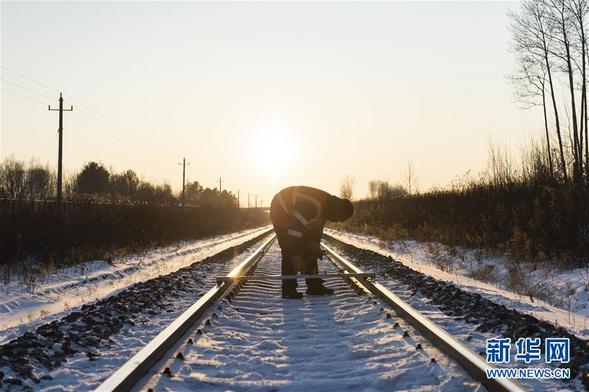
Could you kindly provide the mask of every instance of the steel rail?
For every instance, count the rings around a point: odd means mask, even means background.
[[[237,280],[218,283],[163,330],[142,349],[111,375],[98,387],[96,391],[128,391],[164,356],[191,327],[194,323],[207,309],[213,303],[225,293],[234,289],[241,282]],[[242,276],[251,271],[276,238],[274,234],[267,240],[253,253],[228,274],[229,277]]]
[[[357,282],[365,289],[381,298],[385,302],[389,304],[438,348],[458,362],[474,379],[482,383],[489,391],[516,392],[526,391],[517,381],[510,379],[503,379],[487,378],[486,369],[493,369],[477,353],[458,340],[444,329],[426,317],[383,285],[363,278],[350,276],[350,278]],[[334,262],[352,275],[364,272],[322,242],[322,247]]]

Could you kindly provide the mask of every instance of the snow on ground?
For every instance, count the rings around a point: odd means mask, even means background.
[[[11,276],[8,282],[0,283],[0,345],[44,323],[62,316],[85,304],[111,295],[135,283],[173,272],[192,263],[198,259],[207,257],[233,245],[241,243],[258,235],[270,227],[264,227],[192,241],[185,241],[173,246],[154,249],[141,254],[114,260],[110,264],[103,260],[86,262],[74,267],[64,268],[46,276],[40,277],[34,290],[24,285],[20,277]]]
[[[154,338],[161,331],[180,315],[209,289],[216,285],[215,276],[225,275],[247,258],[260,245],[257,243],[244,252],[224,263],[215,263],[211,265],[199,262],[191,272],[195,282],[202,280],[204,285],[194,290],[191,294],[170,292],[168,299],[165,304],[167,310],[163,312],[154,312],[147,308],[145,313],[137,317],[134,325],[127,324],[114,336],[97,348],[100,356],[89,360],[85,352],[78,353],[69,358],[66,364],[47,373],[53,378],[49,380],[42,380],[40,384],[33,385],[35,390],[56,392],[57,391],[84,391],[95,390],[111,374]]]
[[[437,244],[429,244],[412,241],[394,241],[384,242],[373,236],[362,234],[336,231],[327,229],[326,233],[349,244],[389,256],[415,270],[431,276],[437,279],[451,282],[461,289],[481,295],[497,303],[566,328],[579,337],[585,339],[589,339],[589,268],[563,271],[548,267],[545,263],[541,268],[532,269],[532,265],[528,263],[511,264],[507,256],[485,256],[476,251],[459,249],[452,255],[447,247]],[[524,277],[526,287],[539,296],[544,294],[551,304],[539,299],[533,295],[525,295],[515,292],[509,283],[514,276],[512,268],[519,268],[517,273]],[[485,279],[485,282],[474,278]]]
[[[190,333],[194,344],[184,343],[177,349],[183,353],[184,360],[172,359],[164,360],[150,372],[150,377],[140,388],[150,387],[155,390],[180,391],[200,390],[211,391],[264,391],[275,390],[286,391],[317,390],[326,391],[359,390],[372,391],[391,390],[446,391],[481,390],[480,386],[466,375],[454,362],[448,359],[383,304],[365,295],[359,296],[343,279],[329,278],[326,284],[336,290],[335,295],[326,297],[306,296],[301,300],[281,299],[281,281],[248,281],[229,303],[225,300],[220,310],[215,306],[216,317],[210,317],[211,325],[200,324],[203,334]],[[276,243],[263,258],[254,274],[280,274],[280,251]],[[336,272],[336,268],[325,259],[320,264],[320,271]],[[162,375],[162,369],[169,367],[173,376]],[[301,280],[299,290],[304,292],[305,286]],[[388,311],[393,315],[386,319]]]
[[[357,252],[357,248],[350,246],[343,248],[333,242],[337,251],[365,272],[375,272],[380,283],[388,288],[403,300],[479,354],[486,355],[486,340],[503,336],[509,331],[534,332],[534,327],[545,328],[538,325],[540,320],[530,321],[523,319],[513,311],[495,304],[477,294],[453,295],[449,295],[445,288],[454,287],[452,283],[438,280],[433,284],[438,290],[432,288],[426,281],[431,279],[425,275],[408,268],[398,261],[380,255],[380,259],[367,257],[368,251]],[[547,380],[537,379],[520,381],[527,390],[538,391],[584,390],[580,377],[575,377],[571,380]],[[522,368],[528,366],[515,357],[517,350],[512,349],[509,364],[499,366]],[[560,367],[561,363],[543,364],[536,362],[534,366],[541,366],[554,369]],[[492,327],[502,324],[507,328],[503,333]],[[427,278],[426,280],[412,279],[418,274]],[[580,346],[573,346],[573,357],[577,354],[576,350]],[[392,266],[400,269],[393,273]],[[406,276],[399,276],[403,270]],[[510,323],[515,321],[516,325]]]

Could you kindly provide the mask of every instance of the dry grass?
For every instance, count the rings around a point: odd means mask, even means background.
[[[472,278],[479,281],[492,283],[492,275],[495,268],[491,265],[483,265],[479,266],[469,268],[470,275]]]

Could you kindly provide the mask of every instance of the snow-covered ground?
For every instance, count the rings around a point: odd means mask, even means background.
[[[566,328],[582,339],[589,339],[589,269],[559,270],[546,264],[512,263],[507,256],[495,256],[489,257],[472,250],[452,249],[439,244],[431,244],[412,241],[392,241],[384,242],[373,236],[362,234],[326,230],[327,234],[355,246],[373,251],[393,258],[413,269],[438,279],[451,282],[460,288],[469,292],[477,293],[497,303]],[[524,293],[518,293],[514,287],[524,288]],[[517,285],[513,282],[514,276],[518,278]],[[537,299],[536,295],[545,299]]]
[[[343,279],[331,278],[325,283],[336,290],[335,295],[326,297],[306,296],[302,300],[281,299],[281,281],[248,281],[230,302],[224,301],[221,309],[213,305],[215,316],[210,315],[210,326],[204,322],[196,327],[202,330],[203,334],[191,333],[192,345],[185,340],[178,348],[185,359],[166,359],[153,369],[141,389],[149,387],[155,390],[182,391],[201,390],[296,391],[387,390],[447,391],[480,390],[480,386],[466,375],[453,361],[448,359],[383,304],[365,295],[360,296]],[[280,274],[280,249],[275,243],[260,262],[254,274]],[[321,271],[336,272],[335,267],[326,259],[319,263]],[[161,374],[165,366],[170,368],[173,377]],[[299,291],[305,291],[305,284],[300,281]]]
[[[100,260],[87,262],[74,267],[60,269],[51,274],[39,277],[33,290],[22,282],[21,277],[13,276],[6,282],[0,284],[0,344],[21,335],[25,332],[34,330],[39,325],[67,314],[85,304],[111,295],[135,283],[173,272],[194,262],[252,238],[270,228],[264,227],[192,241],[186,241],[173,246],[154,249],[143,253],[108,262]]]
[[[102,342],[94,351],[99,355],[93,358],[89,359],[85,351],[80,352],[69,357],[65,364],[46,373],[52,378],[42,381],[38,384],[32,384],[35,390],[44,391],[85,391],[94,390],[113,372],[122,365],[149,342],[192,304],[205,292],[216,285],[215,277],[226,274],[249,256],[260,245],[257,243],[239,255],[221,262],[214,263],[200,262],[191,266],[188,275],[190,279],[184,283],[191,289],[186,292],[186,287],[173,287],[179,291],[168,290],[163,305],[166,311],[160,311],[148,307],[143,313],[133,316],[134,324],[127,324],[107,341]]]
[[[184,354],[185,360],[166,359],[154,370],[145,385],[158,390],[343,390],[479,390],[483,389],[385,305],[367,296],[358,296],[344,280],[334,278],[325,283],[337,291],[332,297],[306,297],[301,300],[283,300],[280,296],[280,281],[249,281],[230,302],[213,305],[208,314],[209,325],[202,319],[191,334],[193,344],[182,343],[177,349]],[[211,263],[194,262],[260,235],[266,227],[157,249],[109,264],[105,262],[91,262],[84,266],[84,277],[76,276],[81,269],[62,270],[40,282],[34,294],[15,280],[1,287],[0,308],[0,324],[11,322],[12,326],[0,328],[0,343],[77,309],[83,304],[118,293],[125,295],[129,286],[191,266],[183,278],[186,285],[160,299],[162,307],[147,308],[132,316],[123,327],[95,348],[96,358],[84,350],[68,357],[67,362],[47,372],[48,378],[32,385],[34,389],[52,391],[93,389],[214,284],[214,276],[225,274],[244,259],[257,245],[236,257]],[[514,293],[500,283],[482,282],[472,278],[472,270],[486,267],[487,280],[506,279],[509,261],[498,258],[476,258],[473,252],[461,250],[461,254],[452,256],[443,246],[433,251],[431,245],[415,243],[383,243],[374,237],[328,230],[328,234],[353,245],[392,257],[413,269],[439,279],[451,282],[465,291],[477,293],[493,301],[566,327],[585,340],[589,332],[586,307],[575,306],[576,312],[560,309],[534,298]],[[477,351],[484,351],[485,339],[496,337],[491,333],[476,331],[470,323],[444,313],[428,299],[401,283],[393,279],[382,282],[405,300]],[[280,252],[276,243],[261,262],[255,274],[280,274]],[[532,390],[582,389],[577,381],[571,382],[532,380],[523,384]],[[336,271],[326,259],[319,264],[322,271]],[[170,367],[174,377],[162,376],[163,367]],[[20,320],[27,311],[40,315],[29,319]],[[571,276],[571,285],[580,283]],[[198,327],[205,332],[201,335],[195,332]],[[10,369],[0,368],[7,376]],[[305,291],[303,281],[298,290]]]
[[[446,295],[444,288],[453,284],[439,281],[431,286],[427,282],[411,278],[412,273],[405,271],[406,275],[402,276],[389,274],[392,270],[385,265],[400,265],[404,268],[408,269],[397,261],[381,256],[383,260],[367,257],[366,253],[351,252],[349,248],[338,248],[338,244],[331,244],[336,246],[338,252],[366,272],[376,272],[377,280],[417,310],[475,351],[483,355],[486,353],[486,340],[502,336],[500,331],[493,328],[479,328],[482,324],[493,325],[500,325],[506,328],[510,328],[507,320],[516,322],[515,330],[537,326],[533,322],[529,324],[513,311],[503,311],[500,306],[495,307],[487,300],[477,299],[476,295],[468,294],[474,302],[472,307],[468,306],[469,299],[461,295]],[[524,388],[533,391],[541,391],[584,390],[580,377],[576,377],[571,380],[530,379],[520,381]],[[516,350],[511,351],[510,364],[498,366],[522,368],[525,364],[515,358]],[[556,368],[561,364],[543,364],[542,366]],[[432,286],[436,286],[437,290],[431,290]],[[493,321],[493,313],[497,319]],[[480,312],[475,310],[478,305]]]

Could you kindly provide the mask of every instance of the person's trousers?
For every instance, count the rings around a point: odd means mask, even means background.
[[[290,249],[286,246],[288,234],[286,230],[280,229],[275,227],[275,230],[279,244],[281,247],[282,258],[281,271],[282,275],[294,275],[300,272],[304,274],[313,275],[318,274],[318,269],[317,256],[309,253],[308,244],[303,242],[300,249]],[[296,290],[298,284],[296,279],[287,279],[282,281],[282,292],[288,292]],[[306,279],[307,288],[315,287],[322,284],[323,280],[319,278],[314,279]],[[303,255],[303,265],[295,265],[292,258],[298,255]]]

